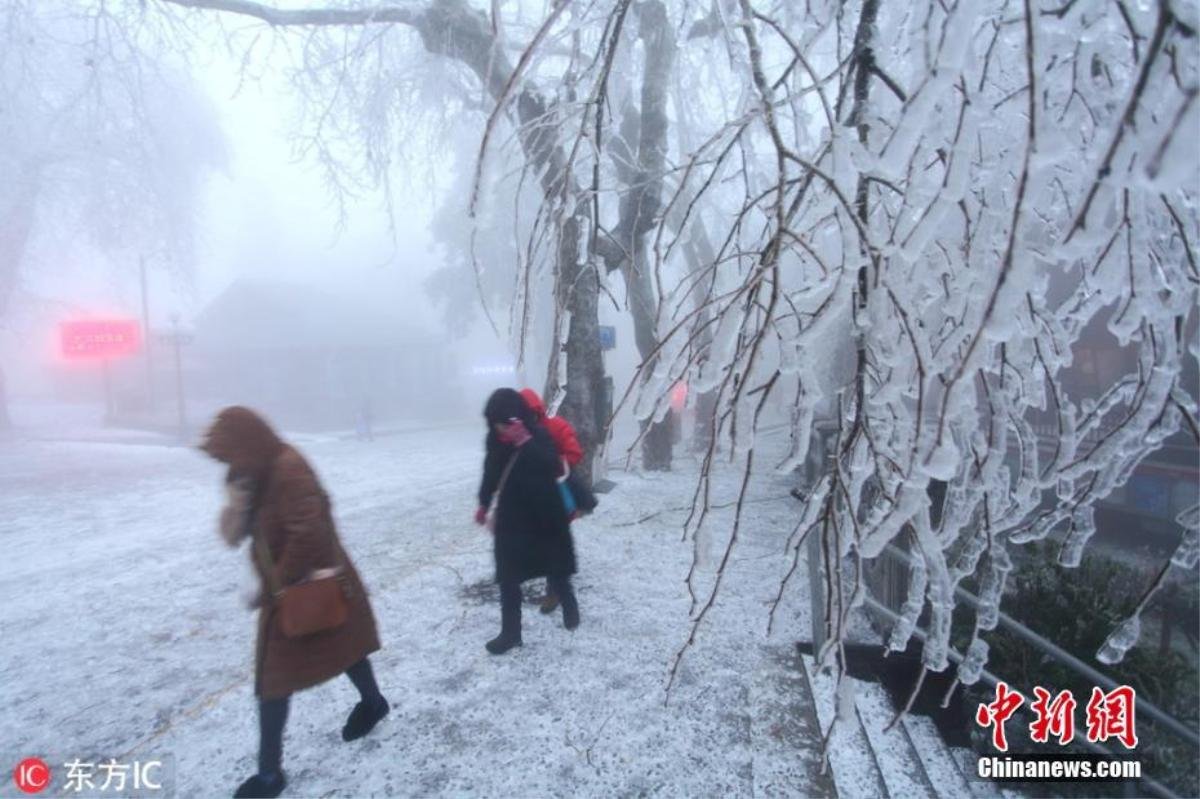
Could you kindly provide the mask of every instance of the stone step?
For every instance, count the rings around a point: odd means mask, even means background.
[[[906,727],[899,723],[889,728],[896,712],[888,695],[880,684],[854,680],[857,706],[861,715],[864,732],[874,752],[883,779],[892,797],[928,797],[932,799],[938,796],[919,751],[910,739]]]
[[[757,797],[788,797],[803,796],[809,799],[837,799],[838,795],[831,773],[822,767],[821,749],[822,731],[813,702],[812,691],[798,654],[791,644],[763,646],[763,665],[754,676],[750,687],[751,733],[753,757],[753,795]]]
[[[892,796],[881,773],[879,764],[866,734],[855,701],[842,701],[843,716],[834,729],[828,749],[828,754],[833,780],[839,799],[888,799]],[[829,673],[817,673],[814,659],[803,654],[800,659],[811,687],[816,712],[822,732],[828,730],[834,719],[837,704],[835,698],[835,677]]]
[[[847,688],[853,691],[852,702],[843,701],[843,714],[827,751],[832,779],[838,799],[921,799],[1023,799],[1022,794],[977,776],[978,755],[971,750],[951,747],[943,740],[932,720],[925,716],[906,715],[892,729],[887,729],[897,711],[888,692],[879,683],[847,678]],[[835,679],[831,673],[817,673],[814,660],[809,655],[800,655],[800,666],[810,688],[821,735],[828,729],[835,712]],[[819,734],[815,749],[820,752]]]
[[[909,733],[909,738],[924,765],[938,799],[961,799],[972,795],[971,788],[958,763],[941,737],[933,721],[926,716],[908,715],[902,719],[901,723]]]

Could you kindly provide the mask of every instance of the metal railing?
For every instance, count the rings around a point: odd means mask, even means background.
[[[1120,684],[1115,680],[1005,613],[1001,609],[998,613],[998,628],[1006,630],[1065,667],[1107,691],[1117,688]],[[1179,738],[1200,749],[1200,734],[1144,698],[1139,698],[1137,704],[1138,713],[1149,717]],[[913,556],[890,543],[884,550],[884,554],[911,568],[914,562]],[[954,594],[976,610],[983,606],[978,597],[960,586],[956,586]]]
[[[1109,692],[1120,685],[1115,680],[1000,610],[997,628],[1010,633],[1055,662]],[[807,550],[814,653],[819,653],[825,642],[825,589],[827,585],[819,535],[809,534]],[[902,566],[905,579],[893,585],[871,586],[868,578],[864,600],[867,607],[894,624],[902,618],[893,608],[876,598],[873,593],[881,593],[895,604],[895,598],[904,596],[907,590],[907,575],[914,562],[913,555],[890,543],[876,562],[886,568],[889,563]],[[1158,724],[1160,729],[1196,748],[1200,748],[1200,733],[1144,698],[1138,697],[1137,712]],[[827,468],[832,454],[828,449],[830,425],[818,425],[808,459],[802,468],[807,485],[811,486],[822,469]],[[1178,799],[1178,795],[1163,783],[1143,773],[1136,781],[1155,795],[1167,799]],[[1114,750],[1083,738],[1077,742],[1094,753],[1111,758],[1118,756]],[[955,596],[976,610],[983,605],[978,597],[960,586],[955,586]],[[981,672],[981,681],[994,688],[1002,679],[986,669]],[[959,665],[965,658],[951,646],[948,655],[952,662]],[[914,627],[914,635],[924,643],[929,634],[919,624]],[[1023,705],[1021,710],[1027,713],[1030,709]]]
[[[1136,781],[1162,799],[1180,799],[1179,795],[1157,780],[1143,773]],[[899,615],[872,597],[868,592],[865,601],[868,606],[888,618],[894,623],[900,619]],[[1109,758],[1117,757],[1118,753],[1101,744],[1089,741],[1085,737],[1076,741],[1094,753]],[[986,669],[982,669],[980,679],[990,687],[995,687],[1002,679]],[[955,648],[950,647],[948,653],[949,659],[957,665],[963,661],[963,656]],[[914,635],[923,642],[927,639],[927,632],[917,625],[914,629]],[[1027,706],[1023,705],[1019,708],[1022,712],[1029,713]],[[1139,702],[1139,710],[1144,705]]]

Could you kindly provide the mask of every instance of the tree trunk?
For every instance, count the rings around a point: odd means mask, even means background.
[[[13,198],[0,212],[0,321],[5,319],[19,279],[19,273],[33,227],[40,184],[41,166],[35,163],[26,163],[9,186],[13,191]],[[4,373],[0,368],[0,431],[11,428],[11,421],[8,411],[8,399]]]
[[[564,226],[561,235],[558,258],[563,271],[560,283],[560,302],[571,312],[565,349],[567,381],[565,398],[559,412],[574,426],[586,458],[574,470],[590,487],[593,473],[593,456],[601,439],[608,411],[604,402],[606,388],[598,325],[599,277],[596,264],[577,260],[582,226],[578,217],[571,217]]]
[[[701,394],[694,400],[695,418],[692,434],[692,452],[706,452],[712,443],[715,426],[716,403],[716,390],[712,389]],[[696,218],[692,223],[689,238],[683,247],[691,273],[695,275],[714,265],[716,256],[701,218]],[[713,336],[709,323],[711,313],[704,307],[711,293],[712,278],[707,281],[693,279],[691,290],[692,300],[698,310],[694,327],[698,331],[694,345],[703,352],[710,348]]]
[[[529,170],[538,177],[547,206],[557,208],[565,198],[578,197],[574,213],[559,220],[555,267],[561,294],[557,299],[570,316],[567,341],[565,346],[567,386],[560,412],[575,428],[586,458],[575,470],[590,486],[593,458],[603,425],[604,370],[598,332],[598,307],[599,281],[593,264],[580,263],[581,237],[588,223],[588,204],[581,199],[582,191],[567,169],[567,155],[545,123],[552,110],[540,95],[528,87],[516,97],[515,106],[520,127],[519,139]],[[459,0],[435,0],[415,23],[428,50],[455,57],[467,64],[498,102],[502,98],[514,70],[486,17]],[[556,357],[552,357],[547,387],[557,389],[558,380]],[[554,392],[547,391],[549,402]]]
[[[525,87],[515,98],[520,144],[531,174],[537,175],[548,207],[560,207],[564,201],[578,210],[559,220],[555,270],[561,285],[572,287],[561,298],[570,317],[567,345],[567,394],[562,413],[576,427],[588,455],[592,455],[600,427],[596,421],[602,412],[603,365],[598,338],[598,280],[578,279],[587,267],[579,262],[580,238],[588,219],[587,204],[578,185],[567,171],[567,157],[547,120],[547,104],[534,89]],[[279,9],[249,0],[164,0],[178,6],[222,11],[257,18],[275,27],[356,26],[398,24],[414,27],[429,53],[447,56],[467,65],[496,102],[512,99],[506,93],[514,72],[502,42],[484,13],[471,7],[465,0],[433,0],[423,7],[333,8]],[[581,476],[591,476],[590,464],[579,469]],[[557,385],[557,375],[551,375],[550,381]]]
[[[652,0],[639,6],[639,36],[643,42],[645,62],[639,110],[627,105],[620,133],[622,141],[614,148],[617,175],[628,188],[621,198],[616,236],[622,251],[606,263],[610,271],[619,268],[626,282],[637,347],[645,365],[644,375],[648,378],[653,374],[655,353],[659,344],[657,326],[657,300],[652,271],[653,265],[646,252],[645,236],[655,227],[662,204],[663,182],[669,121],[666,111],[667,86],[675,53],[675,44],[666,9],[661,0]],[[671,468],[673,437],[670,421],[668,417],[661,422],[643,424],[643,468],[653,471],[665,471]],[[636,167],[628,154],[636,138]]]

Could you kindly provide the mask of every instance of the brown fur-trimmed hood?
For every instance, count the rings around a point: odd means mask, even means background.
[[[239,476],[258,477],[266,473],[275,459],[284,449],[284,443],[263,418],[255,412],[242,406],[232,406],[220,411],[206,434],[200,449],[213,458],[230,466],[230,478]]]

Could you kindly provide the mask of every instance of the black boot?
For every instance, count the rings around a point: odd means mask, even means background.
[[[286,778],[282,770],[268,774],[257,774],[244,781],[238,788],[234,795],[234,799],[273,799],[281,794],[286,786]]]
[[[522,645],[521,632],[521,608],[522,596],[519,583],[501,583],[500,588],[502,623],[500,635],[486,643],[486,648],[488,652],[494,655],[504,654],[511,649]]]
[[[347,669],[346,674],[360,693],[360,700],[352,710],[342,731],[343,740],[348,742],[366,736],[390,710],[389,704],[379,691],[369,659],[365,657]]]
[[[381,696],[372,702],[359,701],[352,710],[342,730],[342,740],[349,742],[363,737],[372,731],[375,726],[387,715],[390,709],[390,704]]]
[[[258,773],[244,781],[238,788],[234,795],[235,799],[254,799],[260,797],[271,799],[280,795],[286,786],[286,779],[281,767],[282,757],[282,737],[288,714],[290,702],[289,696],[260,700],[259,705],[260,736],[258,762]]]
[[[561,578],[552,578],[548,582],[549,590],[553,590],[558,597],[562,607],[564,628],[574,631],[580,625],[580,616],[578,603],[569,578],[563,577]]]

